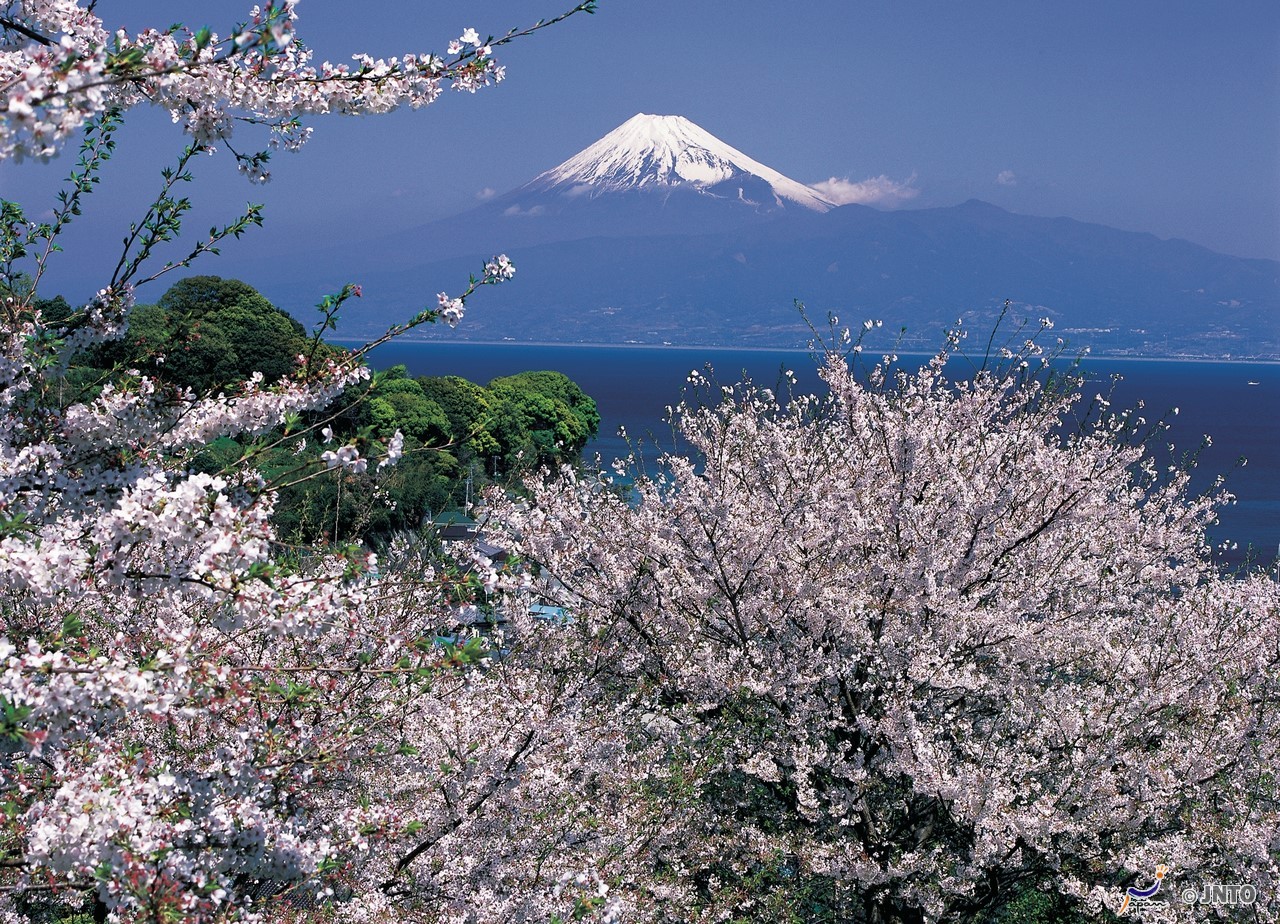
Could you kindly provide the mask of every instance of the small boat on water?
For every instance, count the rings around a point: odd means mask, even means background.
[[[1259,386],[1261,382],[1257,381],[1252,381],[1252,380],[1247,382],[1247,385],[1252,386]]]

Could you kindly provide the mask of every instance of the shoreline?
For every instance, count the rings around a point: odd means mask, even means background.
[[[817,351],[806,348],[792,347],[591,342],[480,340],[403,339],[383,345],[418,345],[448,347],[507,347],[585,349],[626,349],[671,351],[787,353],[806,356],[812,355]],[[1082,361],[1188,363],[1223,365],[1227,364],[1250,365],[1280,365],[1280,359],[1254,358],[1219,358],[1204,356],[1187,356],[1110,354],[1090,352]],[[330,338],[327,342],[339,346],[361,346],[367,342],[358,338]],[[896,355],[916,357],[932,357],[935,352],[925,351],[901,350]],[[867,358],[883,355],[884,349],[867,349],[862,353]],[[952,352],[952,356],[959,358],[970,355]]]

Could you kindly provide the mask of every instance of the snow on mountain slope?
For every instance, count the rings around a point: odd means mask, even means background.
[[[584,195],[592,197],[608,192],[687,187],[723,198],[735,198],[766,206],[783,206],[789,202],[822,213],[836,206],[816,191],[750,158],[683,117],[638,114],[560,165],[541,174],[524,187],[528,190],[558,190],[571,196]],[[754,202],[747,190],[760,188],[759,180],[766,184],[774,202]],[[735,186],[735,181],[747,181],[747,186]]]

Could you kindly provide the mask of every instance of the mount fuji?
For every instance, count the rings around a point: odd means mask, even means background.
[[[539,175],[518,193],[594,198],[628,192],[656,193],[664,197],[686,193],[735,202],[765,212],[795,206],[821,213],[837,206],[818,192],[754,160],[681,116],[638,114],[560,165]]]
[[[801,221],[834,209],[836,205],[813,189],[753,159],[681,116],[637,114],[569,159],[516,188],[466,212],[389,237],[351,244],[322,261],[329,268],[367,277],[368,270],[394,270],[422,262],[424,253],[439,259],[598,237],[640,237],[677,234],[728,232],[779,220]]]
[[[1017,215],[976,199],[953,207],[883,211],[860,205],[837,206],[822,194],[750,158],[683,117],[638,114],[559,165],[468,212],[384,239],[350,243],[342,253],[306,255],[304,277],[279,273],[280,264],[246,277],[271,280],[261,290],[286,309],[304,292],[330,291],[353,279],[364,284],[362,306],[340,329],[344,336],[371,336],[418,311],[440,288],[452,290],[494,252],[506,251],[520,269],[512,283],[480,293],[461,328],[445,335],[462,339],[803,347],[812,333],[792,304],[799,298],[818,320],[830,312],[852,321],[876,317],[907,332],[905,344],[931,350],[959,317],[969,329],[989,330],[1007,298],[1023,318],[1051,317],[1072,342],[1101,354],[1280,358],[1280,262],[1219,255],[1195,244],[1066,219]]]

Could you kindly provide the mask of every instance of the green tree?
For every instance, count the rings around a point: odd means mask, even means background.
[[[259,292],[250,285],[239,280],[207,275],[201,275],[184,278],[173,285],[162,295],[157,304],[169,316],[198,319],[208,313],[217,311],[233,306],[242,299],[262,298]]]
[[[529,371],[493,380],[490,384],[491,390],[500,391],[511,387],[522,391],[542,394],[564,404],[580,422],[588,440],[598,433],[600,418],[595,401],[583,392],[578,384],[562,373],[554,371]]]
[[[525,464],[544,464],[560,462],[576,457],[598,430],[600,418],[594,400],[584,394],[579,386],[561,372],[537,371],[497,378],[490,382],[489,389],[497,403],[495,416],[500,422],[499,439],[510,467],[518,453],[523,453]]]
[[[217,391],[259,373],[270,383],[293,371],[299,354],[306,352],[308,341],[303,326],[243,281],[212,276],[195,276],[177,282],[153,306],[143,305],[134,309],[128,337],[121,343],[105,346],[96,363],[108,367],[121,365],[136,366],[153,375],[204,392]]]
[[[396,466],[382,472],[355,474],[338,470],[324,472],[283,488],[279,493],[273,521],[280,536],[287,541],[305,544],[316,541],[361,541],[377,548],[385,544],[395,533],[418,528],[428,513],[435,513],[460,503],[464,474],[453,455],[442,450],[408,450]],[[300,460],[286,449],[278,450],[263,470],[269,475],[296,468]]]
[[[371,422],[380,434],[390,434],[400,429],[406,437],[423,445],[441,447],[455,441],[450,421],[438,403],[428,397],[422,385],[417,381],[408,377],[404,365],[397,365],[378,375],[369,404],[368,414]]]
[[[503,448],[493,433],[493,395],[484,387],[459,376],[417,378],[425,396],[438,404],[448,421],[451,444],[455,446],[460,459],[478,458],[483,460],[503,453]]]

